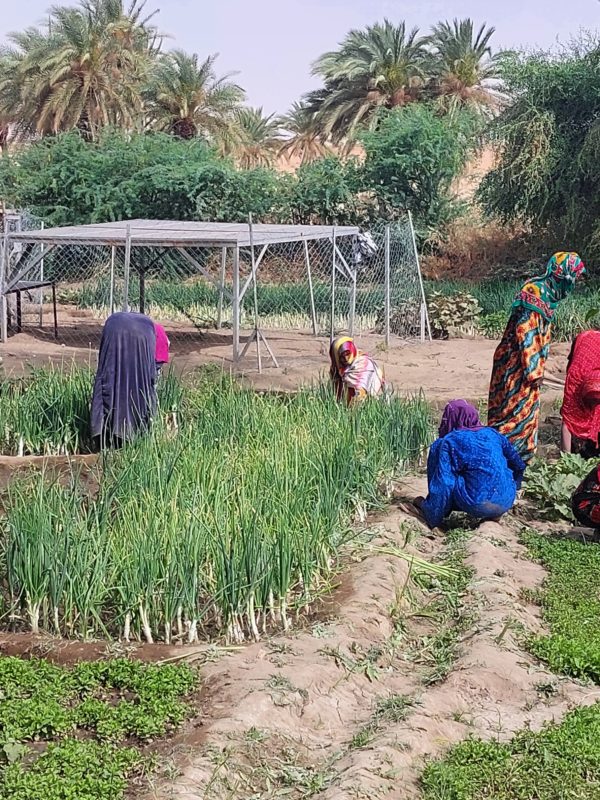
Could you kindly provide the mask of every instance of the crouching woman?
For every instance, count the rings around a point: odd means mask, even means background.
[[[344,400],[348,406],[352,405],[368,397],[374,397],[384,393],[385,381],[383,371],[375,361],[368,355],[358,351],[354,342],[350,337],[340,336],[332,340],[330,347],[330,376],[333,386],[336,399],[340,401]]]
[[[428,525],[432,528],[439,527],[447,516],[453,511],[460,511],[480,520],[497,520],[513,506],[527,466],[507,438],[491,428],[482,426],[477,410],[464,400],[455,400],[448,404],[444,410],[439,430],[439,437],[431,446],[427,464],[428,494],[427,499],[417,498],[415,503],[421,510]]]
[[[119,312],[113,314],[106,320],[99,349],[98,366],[94,385],[91,409],[91,433],[99,447],[118,447],[142,433],[148,430],[157,407],[157,391],[156,332],[152,320],[141,314],[130,312]]]

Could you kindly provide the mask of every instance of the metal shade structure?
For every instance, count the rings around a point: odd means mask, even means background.
[[[135,220],[50,228],[40,230],[14,233],[9,237],[12,241],[24,244],[43,244],[51,246],[73,244],[92,246],[97,245],[125,247],[129,240],[131,246],[186,248],[209,247],[244,247],[280,244],[309,240],[331,239],[334,230],[337,237],[357,236],[359,228],[347,226],[341,227],[302,225],[281,225],[237,223],[225,223],[136,219]]]
[[[146,255],[154,248],[156,252],[150,263],[155,266],[166,251],[177,252],[189,267],[215,286],[219,293],[219,323],[224,301],[232,304],[233,362],[243,358],[252,342],[256,341],[258,369],[261,369],[260,345],[262,341],[276,366],[276,358],[259,326],[257,295],[257,275],[271,247],[286,245],[301,247],[310,293],[313,333],[318,334],[308,244],[321,241],[330,251],[330,276],[332,297],[331,334],[334,322],[336,272],[353,288],[355,299],[357,270],[349,254],[359,234],[359,228],[350,226],[277,225],[245,223],[226,223],[136,219],[124,221],[10,232],[4,233],[0,274],[0,340],[7,341],[8,296],[28,281],[40,280],[40,268],[56,249],[64,253],[66,248],[109,248],[111,252],[111,309],[113,301],[115,254],[123,263],[123,281],[122,308],[126,311],[130,306],[129,282],[132,265],[140,278],[140,310],[144,311],[146,268],[140,268],[136,258],[143,248]],[[240,346],[240,312],[243,299],[250,287],[254,290],[254,331],[242,352]],[[207,269],[198,256],[198,250],[219,250],[221,255],[219,276]],[[239,263],[249,264],[250,274],[242,274]],[[225,283],[227,269],[231,277],[231,290]]]

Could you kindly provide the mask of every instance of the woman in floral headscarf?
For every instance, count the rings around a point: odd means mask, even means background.
[[[371,357],[358,351],[351,337],[340,336],[332,340],[330,347],[330,358],[331,362],[330,375],[337,400],[345,400],[348,405],[361,400],[368,396],[375,396],[381,393],[385,385],[383,371]]]
[[[543,378],[550,345],[552,320],[557,307],[573,291],[577,278],[584,274],[586,268],[576,252],[558,252],[548,262],[545,276],[533,279],[523,286],[513,302],[511,315],[501,341],[495,352],[489,397],[488,424],[509,439],[526,463],[532,458],[537,448],[540,396],[540,388]]]

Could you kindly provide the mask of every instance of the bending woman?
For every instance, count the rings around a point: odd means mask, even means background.
[[[445,518],[454,510],[464,512],[477,519],[496,520],[513,507],[526,468],[525,464],[508,440],[492,428],[481,426],[477,409],[463,400],[455,400],[448,404],[444,411],[439,430],[439,437],[430,448],[427,465],[428,487],[428,498],[416,498],[415,503],[422,511],[428,524],[432,528],[440,526]]]
[[[131,440],[135,435],[148,429],[157,406],[156,381],[156,336],[154,324],[149,318],[141,314],[130,312],[119,312],[111,315],[105,323],[101,341],[92,401],[91,418],[92,436],[96,438],[101,446],[120,446],[123,442]]]
[[[334,388],[336,399],[346,401],[347,405],[360,401],[368,396],[376,396],[382,392],[385,384],[384,374],[382,370],[371,357],[358,351],[351,337],[340,336],[332,340],[330,347],[330,375]]]
[[[523,287],[513,303],[511,315],[501,341],[495,353],[489,395],[488,424],[509,438],[526,463],[532,458],[537,448],[540,399],[540,388],[543,378],[550,345],[552,320],[557,307],[574,289],[576,279],[585,272],[585,267],[579,256],[573,252],[561,252],[555,254],[548,263],[545,277],[533,279]]]
[[[170,342],[163,326],[157,323],[154,323],[156,338],[156,345],[155,358],[157,375],[160,376],[163,366],[169,363],[170,352]]]
[[[600,419],[600,331],[588,330],[580,334],[575,338],[568,363],[563,403],[561,412],[562,420],[561,448],[568,452],[578,452],[585,457],[593,457],[599,455]]]

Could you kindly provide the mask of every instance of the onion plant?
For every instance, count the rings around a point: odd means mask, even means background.
[[[290,628],[300,610],[308,609],[329,581],[339,551],[348,536],[357,503],[371,509],[380,503],[377,490],[382,478],[420,459],[430,437],[430,410],[422,398],[369,401],[350,411],[335,402],[327,389],[304,390],[292,397],[261,396],[237,386],[230,378],[200,376],[195,385],[183,388],[169,377],[168,408],[185,408],[185,421],[175,436],[159,423],[144,437],[104,457],[98,494],[86,496],[75,475],[68,486],[50,481],[44,473],[14,480],[5,499],[7,521],[3,540],[4,558],[0,557],[0,589],[13,624],[36,630],[44,627],[66,636],[109,635],[149,641],[190,642],[217,632],[234,641],[258,637],[274,627]]]

